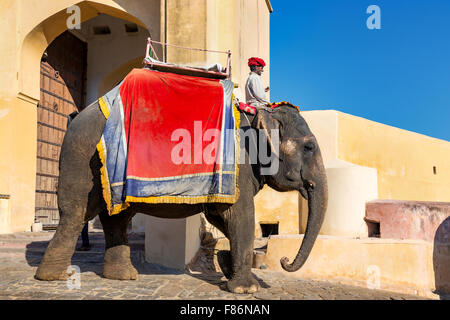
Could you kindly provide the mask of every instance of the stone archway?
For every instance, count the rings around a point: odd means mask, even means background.
[[[23,99],[33,103],[39,100],[40,77],[39,64],[41,58],[44,51],[56,37],[67,30],[67,20],[70,16],[66,10],[67,7],[62,6],[61,10],[55,13],[49,12],[50,15],[35,26],[24,38],[20,49],[18,83],[18,96]],[[150,33],[154,34],[154,38],[159,38],[159,29],[155,28],[155,24],[151,22],[151,16],[148,12],[152,10],[155,12],[153,16],[159,23],[159,6],[152,7],[142,1],[119,1],[105,0],[103,1],[65,1],[69,6],[76,5],[80,7],[81,13],[81,22],[89,20],[97,16],[102,13],[114,17],[126,20],[135,23],[148,29]],[[147,23],[137,18],[135,18],[139,15],[143,16]],[[130,6],[130,13],[125,9]],[[142,12],[147,12],[147,15],[143,15]]]
[[[65,132],[68,114],[75,110],[81,111],[84,107],[97,97],[98,87],[104,75],[112,73],[111,70],[124,68],[124,64],[130,63],[130,55],[136,60],[145,51],[145,39],[149,36],[149,32],[142,22],[125,12],[121,12],[114,8],[96,5],[95,9],[102,8],[104,12],[96,11],[95,15],[90,11],[92,7],[88,7],[88,14],[84,14],[81,30],[66,30],[51,41],[49,46],[42,49],[45,44],[53,38],[54,34],[45,33],[46,27],[50,22],[57,26],[61,26],[61,19],[66,17],[62,11],[45,20],[28,35],[22,49],[21,58],[27,57],[31,60],[22,61],[30,64],[43,50],[52,48],[53,53],[64,50],[64,46],[71,48],[66,54],[71,59],[78,58],[69,51],[80,45],[70,45],[75,42],[80,43],[86,47],[93,45],[89,55],[84,58],[84,65],[72,67],[63,54],[59,54],[60,58],[54,57],[51,64],[41,62],[38,79],[40,79],[37,124],[37,143],[35,217],[48,229],[55,228],[59,221],[59,216],[56,195],[59,174],[58,169],[59,152]],[[36,99],[34,91],[35,80],[32,73],[19,77],[19,84],[28,84],[27,90],[20,90],[19,97],[32,103]],[[92,22],[102,25],[112,24],[112,36],[101,39],[104,35],[95,33]],[[91,61],[91,73],[95,76],[88,77],[87,60],[96,55],[97,51],[100,58]],[[109,50],[122,45],[126,50],[120,48],[111,54],[104,49],[105,45],[102,41],[109,44]],[[139,50],[130,53],[130,40]],[[99,69],[94,66],[103,62],[107,62]],[[86,99],[86,92],[91,95],[91,101]],[[104,59],[113,55],[114,59]],[[117,54],[119,50],[123,57]],[[58,49],[53,46],[63,47]],[[116,35],[121,34],[122,38]]]

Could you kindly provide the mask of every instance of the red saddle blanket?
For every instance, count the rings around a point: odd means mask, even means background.
[[[119,85],[98,101],[107,121],[98,149],[103,164],[102,173],[103,192],[110,214],[117,214],[133,202],[162,203],[190,203],[217,202],[234,203],[237,199],[237,167],[236,163],[238,146],[235,133],[238,126],[238,113],[232,103],[233,82],[226,80],[217,80],[165,73],[144,69],[134,69]]]

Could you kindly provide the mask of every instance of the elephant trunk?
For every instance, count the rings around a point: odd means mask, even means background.
[[[301,268],[306,261],[311,251],[322,225],[327,207],[328,192],[327,189],[327,182],[324,168],[321,159],[318,161],[319,173],[314,180],[315,182],[311,181],[307,182],[308,206],[308,218],[306,230],[301,246],[292,264],[289,264],[289,260],[287,257],[283,257],[280,261],[283,269],[289,272],[294,272]]]

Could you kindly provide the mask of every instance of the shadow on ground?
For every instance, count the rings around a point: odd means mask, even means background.
[[[70,264],[79,266],[82,272],[93,272],[99,276],[102,276],[102,270],[104,258],[104,249],[105,251],[104,237],[103,233],[99,232],[89,233],[89,240],[92,247],[90,251],[75,251]],[[185,272],[178,270],[169,268],[159,265],[145,262],[144,234],[129,233],[129,238],[131,255],[131,259],[133,264],[140,274],[182,274]],[[35,241],[30,243],[26,247],[26,260],[29,265],[33,267],[38,267],[42,259],[49,242],[50,241]],[[81,244],[81,238],[78,238],[77,247]]]
[[[129,233],[128,237],[130,246],[131,260],[140,275],[178,275],[185,274],[217,286],[224,291],[228,291],[226,285],[226,280],[222,272],[215,271],[217,267],[214,264],[214,250],[209,247],[202,247],[193,261],[189,265],[189,269],[185,270],[172,269],[158,264],[145,262],[145,235],[142,233]],[[70,263],[79,267],[82,273],[89,272],[94,272],[98,277],[103,277],[102,272],[105,246],[104,241],[104,236],[102,232],[89,232],[89,240],[92,247],[90,251],[75,251]],[[25,255],[28,265],[32,267],[38,267],[42,259],[46,249],[50,241],[34,241],[27,244]],[[271,288],[263,280],[255,276],[257,280],[262,288]],[[81,245],[81,236],[77,243],[77,247]]]

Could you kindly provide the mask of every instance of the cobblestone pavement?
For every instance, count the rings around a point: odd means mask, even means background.
[[[130,234],[130,242],[133,263],[140,273],[137,281],[118,281],[102,278],[101,274],[103,261],[104,242],[102,233],[90,233],[92,248],[89,252],[76,252],[72,259],[72,265],[78,265],[81,270],[81,288],[69,290],[66,281],[47,282],[34,279],[34,273],[53,234],[49,232],[40,233],[23,233],[0,236],[0,299],[39,299],[50,300],[59,299],[63,300],[82,299],[96,300],[101,299],[135,299],[139,300],[170,299],[202,300],[207,299],[236,300],[340,300],[379,299],[383,300],[396,299],[424,299],[420,297],[333,283],[304,280],[290,277],[280,273],[257,269],[253,270],[261,285],[261,290],[255,294],[237,295],[225,291],[226,280],[221,273],[215,272],[202,273],[196,272],[180,272],[144,262],[144,234]]]

